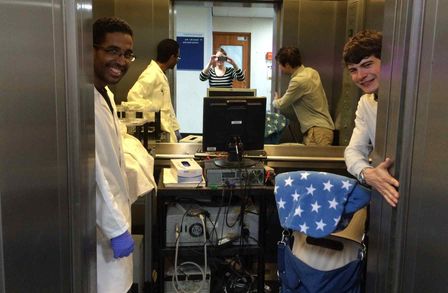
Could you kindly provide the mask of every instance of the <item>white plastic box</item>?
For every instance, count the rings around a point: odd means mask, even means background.
[[[189,182],[194,183],[198,183],[202,181],[202,169],[200,165],[193,159],[171,159],[170,161],[171,167],[171,171],[173,175],[177,180],[178,183],[187,183]]]

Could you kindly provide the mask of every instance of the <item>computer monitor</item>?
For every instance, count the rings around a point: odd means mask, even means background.
[[[222,88],[212,87],[207,89],[207,96],[210,97],[217,97],[219,96],[224,97],[245,96],[251,96],[255,97],[257,92],[256,89],[244,88]]]
[[[266,97],[242,97],[238,98],[232,97],[227,98],[223,97],[205,97],[203,107],[203,152],[209,152],[224,151],[228,152],[228,160],[223,160],[215,161],[215,164],[222,167],[248,167],[256,163],[243,158],[243,152],[251,150],[263,150],[264,146],[264,139],[266,108]]]

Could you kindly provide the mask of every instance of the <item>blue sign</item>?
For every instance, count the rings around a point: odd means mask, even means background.
[[[188,36],[178,36],[177,41],[180,47],[180,55],[181,59],[177,62],[177,70],[202,70],[204,66],[203,60],[204,60],[204,37]]]

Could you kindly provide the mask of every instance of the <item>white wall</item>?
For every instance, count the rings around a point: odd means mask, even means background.
[[[181,133],[202,133],[202,125],[203,99],[206,95],[208,83],[199,81],[200,70],[194,70],[190,71],[182,70],[176,70],[176,113],[180,126]],[[176,37],[187,34],[202,35],[204,38],[204,65],[208,61],[211,54],[212,24],[211,8],[177,4],[175,7],[176,14],[175,21],[175,27]],[[188,56],[184,55],[180,52],[181,58],[188,58]]]
[[[267,78],[267,68],[265,58],[266,52],[272,52],[273,34],[273,18],[252,18],[230,17],[212,17],[211,8],[197,5],[175,4],[175,34],[178,36],[186,34],[203,35],[204,39],[204,66],[208,63],[211,54],[212,46],[212,31],[233,32],[246,32],[251,33],[251,81],[250,79],[251,88],[257,88],[257,96],[266,96],[268,99],[268,109],[270,108],[271,86],[271,82]],[[201,82],[199,79],[200,70],[194,71],[176,70],[176,114],[181,126],[181,132],[186,133],[202,133],[202,117],[203,99],[206,95],[208,86],[208,82]],[[181,58],[188,58],[188,56],[182,55],[181,51]]]

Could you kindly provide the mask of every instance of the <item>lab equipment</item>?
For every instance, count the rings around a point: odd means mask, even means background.
[[[266,113],[266,97],[240,97],[236,98],[220,97],[205,97],[203,107],[203,151],[208,152],[224,151],[228,152],[228,159],[225,161],[216,159],[215,163],[220,166],[235,167],[246,167],[256,163],[243,158],[243,152],[246,150],[263,150],[264,146],[265,117]]]

